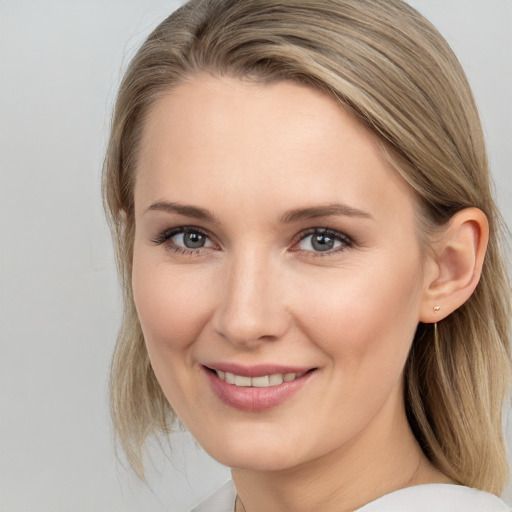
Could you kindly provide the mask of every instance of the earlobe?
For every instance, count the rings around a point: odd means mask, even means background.
[[[433,272],[426,276],[425,293],[420,314],[420,321],[426,323],[432,323],[443,319],[463,304],[471,296],[479,281],[489,237],[489,227],[486,215],[478,208],[467,208],[455,214],[444,229],[439,240],[434,243],[433,247],[432,264]]]

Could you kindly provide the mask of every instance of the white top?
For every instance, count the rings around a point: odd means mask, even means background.
[[[510,508],[500,499],[494,495],[486,492],[464,486],[447,484],[427,484],[402,489],[383,496],[353,512],[481,512],[512,512]],[[225,484],[214,494],[192,510],[191,512],[233,512],[236,498],[236,488],[231,480]]]

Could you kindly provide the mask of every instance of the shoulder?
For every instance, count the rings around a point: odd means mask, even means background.
[[[503,501],[494,495],[483,491],[459,485],[443,484],[427,484],[399,490],[384,496],[360,508],[357,512],[409,512],[413,508],[415,512],[441,512],[449,510],[463,510],[467,512],[510,512],[511,510]]]
[[[381,497],[359,509],[355,512],[409,512],[413,510],[417,512],[445,512],[449,510],[464,510],[464,512],[511,512],[511,510],[504,502],[494,495],[486,492],[464,486],[445,484],[428,484],[402,489]],[[236,496],[236,488],[231,480],[226,483],[211,496],[194,508],[191,512],[233,512]]]
[[[229,480],[211,496],[190,511],[193,512],[233,512],[236,498],[236,489],[232,480]]]

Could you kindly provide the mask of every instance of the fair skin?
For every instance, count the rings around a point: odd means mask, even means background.
[[[463,210],[452,221],[427,254],[418,235],[416,200],[408,187],[383,158],[377,139],[326,95],[288,81],[262,85],[204,75],[181,84],[153,105],[146,119],[141,142],[135,189],[136,229],[133,268],[134,299],[155,374],[174,411],[211,456],[231,467],[239,496],[238,509],[254,512],[352,511],[386,493],[409,485],[449,481],[425,458],[407,423],[403,398],[403,369],[418,322],[436,322],[464,302],[477,284],[487,236],[485,217],[476,209]],[[276,374],[278,383],[285,373],[295,373],[293,380],[261,388],[248,378]],[[224,370],[233,373],[253,386],[241,387],[225,381]],[[435,304],[443,304],[440,313],[433,310]]]

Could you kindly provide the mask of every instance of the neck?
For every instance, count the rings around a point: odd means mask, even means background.
[[[351,442],[321,457],[292,467],[275,471],[257,471],[249,469],[233,469],[232,474],[238,493],[237,512],[281,512],[285,510],[291,512],[309,512],[316,509],[325,512],[351,512],[384,495],[402,488],[425,483],[448,482],[447,478],[435,469],[425,457],[408,424],[403,408],[400,415],[376,419]]]

